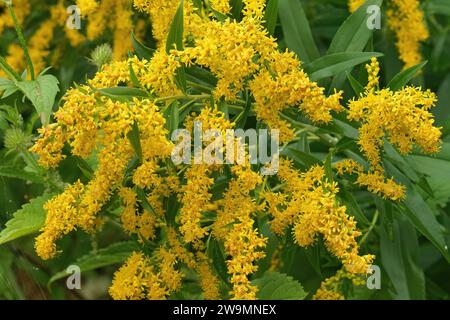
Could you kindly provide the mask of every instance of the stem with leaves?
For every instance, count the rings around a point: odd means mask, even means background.
[[[18,36],[19,42],[24,51],[25,56],[32,80],[35,80],[35,73],[34,68],[28,49],[24,36],[19,23],[15,14],[14,11],[12,3],[8,2],[6,2],[6,4],[9,10],[9,12],[13,20],[16,32]]]

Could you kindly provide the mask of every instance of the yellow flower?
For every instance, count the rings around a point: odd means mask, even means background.
[[[150,259],[140,252],[134,252],[127,260],[121,268],[114,274],[114,278],[112,284],[109,289],[109,293],[114,300],[138,300],[147,299],[158,300],[165,299],[169,292],[158,273],[155,272],[150,260]]]
[[[364,285],[364,282],[361,276],[355,275],[346,271],[345,269],[340,269],[336,274],[326,279],[322,282],[320,287],[317,291],[313,297],[314,300],[346,300],[342,292],[342,283],[344,279],[348,279],[352,281],[353,285],[360,286]]]
[[[356,11],[360,6],[364,4],[365,0],[349,0],[348,3],[349,11],[352,12]]]
[[[414,66],[422,61],[420,50],[420,43],[428,39],[429,35],[424,19],[424,14],[420,7],[420,0],[391,0],[392,8],[387,12],[388,18],[388,24],[391,30],[395,33],[397,40],[396,46],[399,52],[400,59],[404,62],[404,69]]]
[[[95,12],[97,12],[99,5],[97,1],[95,0],[77,0],[76,3],[76,4],[79,8],[82,16],[86,16],[90,15]]]
[[[55,242],[64,235],[72,231],[79,223],[79,198],[84,191],[84,185],[79,181],[70,186],[61,194],[55,197],[46,203],[44,208],[47,212],[47,215],[45,225],[41,230],[42,233],[36,238],[35,248],[38,255],[43,259],[49,259],[55,256],[57,252]]]
[[[362,256],[358,255],[358,246],[356,239],[361,233],[357,231],[355,219],[347,215],[345,206],[339,205],[336,196],[338,189],[336,183],[327,182],[324,177],[324,168],[317,166],[313,167],[307,172],[300,175],[288,160],[281,160],[278,177],[287,184],[282,190],[290,195],[290,201],[285,204],[286,208],[282,215],[275,216],[276,219],[284,219],[293,224],[294,239],[301,246],[309,246],[315,242],[317,234],[321,234],[329,251],[342,261],[346,269],[352,273],[365,273],[374,256],[370,255]]]
[[[211,6],[214,10],[224,14],[226,14],[230,13],[231,9],[230,2],[229,0],[211,0],[209,1]]]

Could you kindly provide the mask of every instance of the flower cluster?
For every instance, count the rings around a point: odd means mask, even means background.
[[[334,166],[339,174],[358,174],[357,184],[395,200],[403,198],[404,188],[385,178],[381,162],[383,143],[385,137],[403,153],[410,152],[413,145],[417,145],[427,152],[435,152],[439,149],[440,130],[434,127],[429,109],[436,102],[432,92],[410,87],[394,92],[389,89],[379,89],[379,64],[374,58],[368,66],[369,82],[361,97],[350,101],[347,109],[341,105],[342,91],[327,95],[324,88],[310,80],[294,53],[281,51],[262,25],[264,0],[244,0],[243,20],[218,19],[204,8],[197,8],[193,1],[184,1],[185,24],[184,47],[167,51],[164,43],[179,1],[134,0],[134,7],[150,16],[158,46],[151,60],[131,58],[104,65],[87,84],[69,90],[64,98],[64,104],[55,114],[55,123],[40,129],[41,137],[32,148],[43,167],[55,168],[67,157],[80,157],[90,164],[93,172],[86,182],[77,181],[46,204],[47,221],[36,241],[36,251],[41,258],[48,259],[57,255],[56,240],[78,228],[94,233],[105,219],[116,219],[108,212],[110,201],[120,208],[120,221],[126,234],[137,240],[143,250],[133,253],[115,274],[109,293],[115,299],[164,299],[179,291],[186,277],[195,274],[205,298],[255,299],[259,290],[251,281],[265,252],[268,239],[260,229],[260,221],[268,221],[273,232],[280,238],[292,236],[297,245],[312,246],[320,236],[328,251],[342,262],[345,275],[364,275],[375,257],[370,254],[361,255],[357,239],[360,235],[355,220],[338,198],[339,187],[322,165],[315,165],[300,172],[289,159],[281,158],[278,173],[270,178],[261,176],[256,167],[247,163],[220,166],[216,164],[174,164],[170,157],[174,148],[170,138],[170,122],[193,133],[194,120],[201,122],[204,130],[215,129],[223,133],[236,126],[238,117],[232,119],[228,107],[236,103],[239,110],[244,90],[250,98],[245,103],[260,125],[280,130],[280,141],[287,146],[297,135],[283,116],[288,111],[304,114],[315,124],[330,123],[335,112],[346,112],[349,119],[360,123],[359,146],[371,165],[368,173],[361,165],[348,159]],[[215,76],[217,83],[212,89],[200,84],[202,95],[197,95],[199,85],[186,80],[188,90],[179,85],[177,77],[191,66]],[[227,275],[220,278],[209,253],[214,244],[223,257]],[[91,13],[108,2],[79,1],[91,23],[99,17]],[[328,280],[316,296],[341,297],[330,292],[335,280]],[[212,8],[223,14],[230,12],[226,1],[210,1]],[[129,16],[122,1],[114,1],[114,13]],[[115,25],[119,34],[125,30]]]

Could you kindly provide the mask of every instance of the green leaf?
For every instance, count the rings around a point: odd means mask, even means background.
[[[319,52],[313,38],[309,24],[306,16],[300,1],[296,0],[279,0],[279,10],[280,20],[285,40],[288,48],[296,53],[297,55],[303,62],[308,63],[320,57]]]
[[[321,163],[320,159],[319,159],[311,154],[298,150],[294,149],[290,147],[286,147],[281,153],[281,155],[284,155],[291,159],[297,164],[299,164],[308,168],[314,165],[319,164]]]
[[[450,16],[450,2],[447,0],[430,0],[426,2],[425,8],[426,12],[430,14],[440,14]]]
[[[347,78],[356,96],[360,96],[360,95],[364,90],[364,86],[348,72],[347,74]]]
[[[43,178],[33,173],[25,171],[23,168],[16,166],[0,166],[0,176],[20,179],[25,181],[29,181],[35,183],[43,183]]]
[[[242,129],[244,128],[248,118],[249,113],[251,109],[251,104],[252,106],[250,95],[248,91],[246,91],[245,94],[245,105],[244,109],[236,118],[234,122],[236,123],[235,127],[238,129]]]
[[[449,109],[450,101],[450,73],[445,78],[441,80],[440,86],[438,90],[438,99],[436,107],[432,108],[431,111],[435,115],[436,119],[436,125],[444,125],[446,120],[448,120],[450,116],[450,107]]]
[[[6,228],[0,232],[0,245],[18,238],[38,232],[44,224],[46,216],[46,213],[43,207],[46,202],[52,197],[48,194],[43,196],[32,199],[29,203],[24,205],[21,209],[15,212],[13,218],[6,223]]]
[[[98,89],[98,92],[114,100],[123,102],[132,101],[134,97],[148,98],[149,94],[145,91],[140,89],[128,87],[113,87],[115,88],[110,88]]]
[[[14,266],[14,264],[16,257],[7,247],[2,247],[0,250],[0,299],[15,300],[24,299],[21,289],[17,282]]]
[[[419,70],[423,68],[427,63],[429,61],[424,61],[403,71],[399,73],[391,79],[391,80],[387,86],[388,87],[393,91],[397,91],[401,89],[403,87],[418,74]]]
[[[58,86],[59,82],[55,76],[51,75],[39,75],[37,79],[32,81],[23,81],[17,82],[17,86],[32,103],[41,118],[41,121],[45,124],[49,123],[50,118],[57,93],[60,91]]]
[[[344,203],[348,210],[347,213],[350,215],[355,217],[356,221],[364,226],[369,226],[370,222],[364,214],[355,198],[352,193],[342,188],[339,193],[340,198],[343,203]]]
[[[388,174],[392,175],[401,183],[407,187],[406,198],[404,201],[404,207],[399,206],[400,210],[406,214],[417,230],[427,238],[442,254],[449,263],[450,261],[450,256],[444,235],[444,228],[437,220],[433,211],[425,201],[415,187],[406,176],[401,173],[391,162],[385,159],[384,161]]]
[[[270,35],[273,35],[274,33],[277,21],[279,0],[268,0],[265,10],[264,20],[265,22],[265,26],[267,29]]]
[[[301,284],[288,275],[276,272],[267,272],[260,278],[256,279],[252,281],[252,284],[258,287],[257,299],[262,300],[303,300],[307,295],[303,288]]]
[[[169,54],[171,50],[175,49],[179,50],[183,50],[183,44],[184,22],[184,0],[181,0],[178,8],[173,19],[171,24],[166,42],[166,52]]]
[[[137,56],[142,59],[151,60],[156,50],[148,47],[143,44],[137,39],[136,38],[134,33],[133,31],[131,35],[132,37],[132,44],[134,49]]]
[[[309,78],[313,81],[317,81],[324,78],[328,77],[335,76],[342,72],[371,59],[373,57],[378,57],[383,55],[381,53],[373,52],[342,52],[340,53],[335,53],[327,55],[317,59],[310,63],[304,66],[304,70],[309,74]]]
[[[82,272],[96,269],[110,265],[119,264],[123,262],[135,251],[139,249],[138,245],[133,241],[126,242],[122,242],[113,244],[110,246],[90,253],[80,258],[71,264],[78,266]],[[51,277],[48,284],[50,286],[54,282],[58,280],[66,277],[70,275],[66,270],[62,270]]]
[[[179,105],[178,101],[175,101],[169,105],[165,112],[165,118],[167,119],[166,124],[166,126],[169,131],[169,136],[171,136],[172,132],[174,132],[178,127],[180,120]]]
[[[338,30],[333,39],[328,50],[328,54],[343,52],[355,52],[362,51],[365,47],[371,36],[373,31],[367,27],[367,7],[371,5],[376,5],[381,7],[383,0],[367,0],[362,6],[346,19]]]
[[[16,92],[18,89],[14,82],[11,80],[3,78],[0,78],[0,92],[4,91],[3,92],[0,96],[0,98],[5,98]]]
[[[132,129],[127,135],[130,142],[136,154],[141,161],[143,156],[142,153],[142,149],[140,139],[140,134],[138,126],[139,125],[135,122],[132,127]]]
[[[213,261],[212,265],[219,276],[225,284],[229,283],[228,277],[228,273],[225,256],[223,248],[219,242],[209,237],[207,241],[207,247],[206,252],[209,258]]]
[[[243,6],[243,1],[241,0],[231,0],[231,6],[232,8],[231,12],[234,19],[239,20]]]
[[[425,299],[425,284],[423,272],[417,264],[416,260],[418,252],[418,241],[415,229],[407,220],[401,218],[395,220],[392,225],[392,233],[386,229],[387,225],[380,227],[380,243],[381,259],[384,269],[389,276],[396,292],[393,295],[395,299]]]

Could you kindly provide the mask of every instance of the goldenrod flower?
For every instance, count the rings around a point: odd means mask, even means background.
[[[388,24],[391,30],[395,33],[397,40],[396,46],[399,52],[400,59],[404,62],[404,69],[414,66],[422,61],[420,50],[420,43],[428,39],[429,35],[424,19],[424,14],[420,7],[420,0],[391,0],[392,8],[387,12],[388,16]]]

